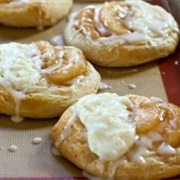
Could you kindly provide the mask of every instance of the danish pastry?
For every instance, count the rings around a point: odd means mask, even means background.
[[[125,1],[118,1],[106,2],[101,5],[97,6],[90,5],[79,11],[73,13],[70,17],[64,33],[64,38],[67,45],[73,45],[80,48],[84,53],[87,59],[96,64],[101,66],[114,67],[125,67],[138,65],[153,61],[166,56],[174,52],[179,41],[179,28],[174,18],[160,6],[155,6],[143,1],[137,1],[127,0]]]
[[[67,15],[70,10],[72,6],[73,0],[21,0],[0,0],[0,23],[8,26],[23,27],[30,27],[37,26],[35,27],[41,28],[45,26],[51,26],[53,25],[59,20],[63,17]]]
[[[104,93],[100,94],[93,94],[85,96],[79,99],[79,101],[67,109],[53,128],[51,132],[51,137],[52,143],[59,152],[66,158],[82,169],[89,173],[101,178],[118,180],[120,179],[127,180],[138,179],[136,180],[149,179],[160,179],[174,176],[180,173],[180,109],[178,106],[165,102],[159,98],[155,97],[150,98],[137,95],[128,95],[122,96],[112,93]]]
[[[77,101],[82,96],[92,93],[96,93],[99,87],[100,79],[100,75],[89,62],[86,61],[81,51],[75,47],[59,46],[53,46],[45,41],[40,41],[27,44],[22,44],[14,42],[0,45],[0,113],[12,116],[11,119],[15,121],[21,121],[21,117],[36,118],[46,118],[59,117],[66,108]]]

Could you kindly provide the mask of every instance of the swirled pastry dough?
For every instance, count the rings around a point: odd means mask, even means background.
[[[143,96],[133,95],[120,96],[112,93],[103,93],[101,94],[93,94],[82,97],[79,101],[65,111],[65,112],[53,128],[51,132],[51,139],[53,144],[60,153],[62,155],[69,160],[82,169],[96,176],[107,179],[112,179],[116,180],[123,179],[130,180],[135,179],[139,180],[146,179],[161,179],[175,176],[180,173],[180,107],[165,102],[157,97],[148,98]]]
[[[68,45],[73,45],[79,47],[84,53],[87,59],[98,65],[110,67],[124,67],[133,66],[153,61],[166,56],[174,52],[177,46],[179,39],[178,35],[179,31],[177,23],[171,15],[159,6],[152,5],[146,2],[138,0],[138,1],[127,0],[125,1],[119,1],[105,2],[104,4],[97,6],[88,6],[81,10],[72,14],[66,27],[64,35],[65,41]]]
[[[0,23],[8,26],[23,27],[30,27],[37,26],[35,27],[41,28],[45,26],[51,26],[53,25],[59,20],[63,17],[67,15],[70,10],[72,6],[73,1],[71,0],[20,0],[0,0]]]
[[[22,120],[18,117],[41,118],[51,118],[60,116],[63,111],[81,97],[90,93],[96,93],[98,89],[100,81],[100,74],[95,70],[91,64],[86,61],[81,51],[75,47],[59,46],[53,46],[43,40],[29,44],[22,44],[14,42],[0,45],[0,113],[12,116],[12,120],[17,121]]]

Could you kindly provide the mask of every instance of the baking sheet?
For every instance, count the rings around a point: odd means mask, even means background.
[[[11,121],[9,117],[1,115],[0,118],[0,179],[47,179],[84,179],[81,170],[62,157],[57,157],[52,154],[52,148],[49,136],[51,129],[58,119],[36,120],[27,119],[18,124]],[[180,73],[180,52],[178,47],[177,51],[171,56],[158,61],[131,68],[104,68],[96,66],[94,67],[98,70],[102,77],[102,82],[108,85],[109,89],[102,91],[114,92],[120,95],[131,94],[135,94],[147,96],[156,96],[162,98],[163,100],[172,102],[180,106],[180,99],[179,95],[180,89]],[[0,43],[10,42],[14,41],[27,43],[38,40],[47,40],[54,44],[63,44],[62,38],[63,30],[67,19],[65,18],[53,27],[44,29],[41,32],[34,28],[11,28],[0,26]],[[179,3],[179,1],[171,0],[171,3],[166,3],[169,1],[161,0],[151,0],[152,3],[163,5],[166,9],[174,11],[173,10],[172,2]],[[72,11],[75,11],[90,3],[88,2],[78,2],[76,1],[73,7]],[[32,140],[36,137],[39,137],[43,140],[38,144],[34,144]],[[18,148],[13,152],[8,149],[13,145]],[[135,88],[131,88],[130,84],[135,86]],[[173,79],[170,78],[172,75]]]

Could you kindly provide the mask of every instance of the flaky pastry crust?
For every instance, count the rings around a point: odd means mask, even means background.
[[[0,23],[8,26],[21,27],[31,27],[35,26],[39,28],[41,28],[45,26],[51,26],[58,22],[60,19],[67,15],[70,10],[72,6],[73,2],[72,0],[22,0],[18,1],[10,0],[1,0],[0,3]]]
[[[125,67],[138,65],[153,61],[163,57],[165,57],[174,52],[179,41],[179,31],[177,23],[172,16],[159,6],[151,5],[149,3],[142,1],[135,1],[127,0],[125,1],[119,1],[105,2],[104,4],[97,6],[88,6],[83,9],[70,15],[69,21],[65,29],[64,36],[66,44],[79,47],[84,53],[87,59],[96,64],[101,66],[114,67]]]
[[[12,116],[16,116],[32,118],[48,118],[59,117],[63,112],[67,108],[74,103],[81,97],[90,93],[96,93],[99,87],[100,79],[100,75],[89,62],[86,61],[81,51],[75,47],[59,46],[53,46],[47,42],[43,41],[39,41],[28,44],[12,43],[0,45],[0,113]]]
[[[63,156],[82,169],[96,176],[107,179],[113,179],[117,180],[122,179],[128,180],[135,179],[139,180],[146,179],[161,179],[175,176],[179,174],[180,170],[180,108],[177,106],[163,101],[156,97],[148,98],[143,96],[133,95],[127,95],[134,105],[130,111],[132,111],[131,122],[135,125],[136,131],[136,136],[134,145],[122,156],[118,159],[113,161],[108,161],[100,159],[97,155],[90,150],[88,139],[88,132],[78,115],[73,116],[73,108],[76,104],[69,108],[65,112],[57,123],[53,128],[51,132],[51,137],[52,143]],[[160,146],[165,144],[172,148],[165,148],[160,150]],[[92,123],[95,121],[92,118]],[[171,153],[167,151],[172,150]]]

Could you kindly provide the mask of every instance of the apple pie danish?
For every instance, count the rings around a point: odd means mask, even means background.
[[[83,96],[92,93],[96,93],[99,87],[100,79],[100,75],[89,62],[86,61],[82,52],[82,51],[74,47],[60,46],[53,46],[45,41],[38,41],[28,44],[23,44],[14,42],[0,45],[0,113],[3,114],[10,115],[12,120],[17,121],[21,121],[21,117],[36,118],[48,118],[59,117],[64,110]]]
[[[64,33],[64,37],[66,44],[78,47],[83,51],[87,59],[96,64],[101,66],[114,67],[125,67],[138,65],[153,61],[166,56],[174,52],[179,41],[179,29],[174,17],[159,6],[152,5],[146,2],[138,0],[138,1],[127,0],[125,1],[118,1],[106,2],[101,5],[97,6],[90,5],[79,11],[73,13],[70,17]]]
[[[35,26],[39,28],[41,28],[45,26],[51,26],[53,25],[62,18],[67,15],[71,8],[73,3],[73,0],[0,0],[0,23],[8,26],[23,27],[31,27]]]
[[[95,176],[102,178],[119,180],[120,179],[127,180],[138,179],[136,180],[149,179],[161,179],[175,176],[180,173],[180,109],[178,106],[165,102],[159,98],[155,97],[150,98],[137,95],[128,95],[122,96],[112,93],[103,93],[101,94],[93,94],[85,96],[79,99],[79,101],[67,109],[53,128],[51,132],[51,137],[52,143],[59,152],[62,155],[70,161],[85,171]]]

